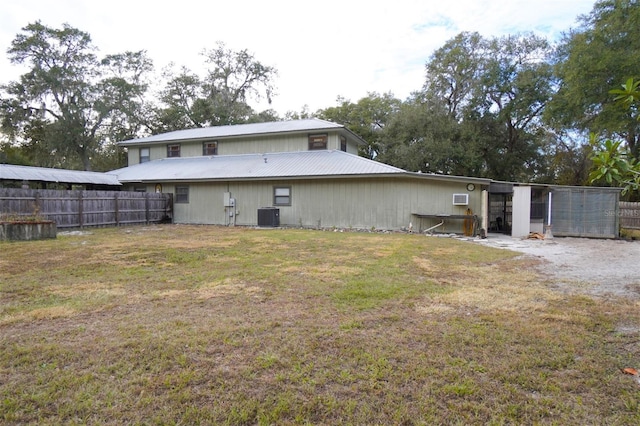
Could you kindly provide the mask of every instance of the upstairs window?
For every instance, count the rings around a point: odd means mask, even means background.
[[[149,162],[150,160],[150,148],[140,148],[139,153],[139,162],[142,163]]]
[[[308,150],[327,150],[327,144],[328,138],[327,134],[316,134],[314,135],[309,135],[308,142]]]
[[[340,147],[341,151],[346,152],[347,150],[347,140],[344,136],[340,136]]]
[[[172,145],[167,145],[167,157],[180,157],[180,144],[170,144]]]
[[[218,144],[217,140],[212,142],[204,142],[203,145],[203,156],[206,156],[217,155],[218,152],[217,147],[218,149]]]

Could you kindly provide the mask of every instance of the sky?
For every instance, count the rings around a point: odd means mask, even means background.
[[[289,111],[301,111],[305,106],[311,112],[336,105],[338,96],[356,102],[370,92],[389,93],[403,100],[424,84],[424,66],[434,51],[462,31],[476,31],[486,37],[532,32],[554,41],[571,28],[577,27],[577,16],[590,13],[595,0],[358,0],[326,0],[313,2],[283,0],[205,1],[185,0],[168,2],[140,0],[1,0],[0,29],[0,85],[17,79],[26,69],[10,63],[6,53],[12,41],[25,25],[39,20],[46,26],[60,28],[65,23],[90,34],[100,56],[128,51],[147,50],[158,74],[171,63],[189,68],[198,74],[206,70],[201,51],[213,48],[219,40],[234,51],[246,49],[261,63],[277,68],[278,74],[274,81],[278,92],[270,106],[264,101],[251,104],[257,111],[272,108],[282,115]]]

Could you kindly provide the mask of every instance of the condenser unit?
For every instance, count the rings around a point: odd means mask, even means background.
[[[258,226],[263,227],[279,227],[280,225],[279,212],[279,208],[266,207],[258,209]]]

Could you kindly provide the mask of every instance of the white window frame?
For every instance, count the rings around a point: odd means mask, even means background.
[[[150,160],[150,148],[148,147],[144,147],[139,149],[139,163],[143,163],[151,161]],[[146,152],[146,155],[143,154]]]
[[[292,196],[291,186],[274,186],[273,191],[273,206],[291,206],[291,202]]]
[[[177,203],[184,204],[188,204],[189,202],[189,186],[187,185],[176,185],[175,188],[174,202]]]

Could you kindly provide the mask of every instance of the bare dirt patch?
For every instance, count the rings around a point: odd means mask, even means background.
[[[488,246],[512,250],[543,260],[538,269],[545,276],[559,289],[572,293],[579,293],[598,296],[612,296],[640,298],[640,242],[636,241],[594,239],[580,238],[556,238],[544,240],[522,239],[493,235],[486,239],[473,241]]]

